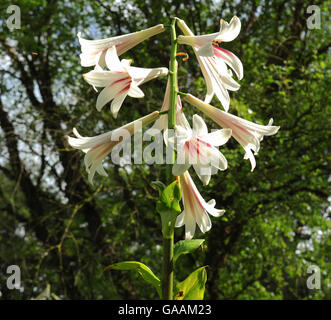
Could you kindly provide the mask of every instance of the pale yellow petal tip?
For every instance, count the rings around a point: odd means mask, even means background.
[[[232,135],[232,129],[228,128],[224,129],[221,129],[225,131],[223,132],[226,132],[228,137],[230,138]]]
[[[165,31],[164,25],[162,24],[160,24],[155,27],[157,27],[164,31]]]
[[[81,32],[78,32],[77,35],[78,38],[81,38]]]
[[[103,107],[104,106],[100,106],[96,105],[96,108],[98,112],[102,112],[101,111]]]
[[[160,112],[158,111],[154,111],[152,114],[153,118],[154,117],[154,115],[157,120],[160,116]]]
[[[162,70],[161,71],[160,75],[167,75],[169,71],[169,69],[165,67],[164,67],[160,69]]]

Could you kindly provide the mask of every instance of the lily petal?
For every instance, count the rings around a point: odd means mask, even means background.
[[[113,46],[116,46],[118,55],[121,55],[141,42],[165,30],[163,25],[160,24],[153,27],[133,33],[104,39],[96,40],[89,40],[81,38],[81,33],[77,34],[81,46],[82,54],[80,55],[81,61],[81,65],[85,67],[93,66],[99,64],[103,69],[105,66],[105,56],[107,49]]]
[[[86,169],[89,175],[88,179],[91,184],[93,184],[93,179],[96,172],[104,176],[108,176],[102,165],[103,159],[111,152],[113,148],[123,140],[117,139],[119,133],[126,133],[126,135],[121,135],[126,139],[133,135],[138,130],[156,120],[159,118],[159,112],[156,111],[146,116],[125,125],[112,131],[93,137],[84,137],[79,134],[76,128],[73,129],[73,132],[76,137],[67,137],[67,141],[73,148],[82,150],[85,153],[84,162]]]
[[[198,136],[202,136],[202,137],[208,134],[208,130],[206,125],[202,118],[199,116],[195,114],[194,116],[193,114],[193,130],[194,134]]]
[[[230,129],[221,129],[223,130],[219,130],[209,133],[205,138],[205,140],[214,146],[219,146],[223,145],[230,139],[232,134],[232,130]]]
[[[182,198],[184,209],[181,214],[177,216],[175,227],[180,227],[185,225],[185,239],[192,239],[195,233],[196,227],[196,223],[200,229],[203,233],[209,231],[212,225],[208,213],[209,213],[215,216],[221,216],[225,211],[214,208],[215,206],[215,200],[212,200],[207,203],[202,197],[195,185],[188,171],[185,171],[179,178],[179,182],[181,187],[182,193]]]
[[[245,154],[244,159],[249,159],[251,163],[252,171],[253,171],[256,165],[255,157],[252,152],[253,150],[256,155],[258,153],[260,146],[260,142],[265,135],[272,135],[276,134],[280,127],[278,126],[271,126],[272,122],[271,120],[267,126],[260,125],[230,114],[203,102],[199,99],[189,94],[185,96],[185,101],[196,107],[203,112],[208,116],[214,121],[224,128],[232,129],[232,135],[241,145],[245,149]]]
[[[220,21],[220,31],[218,37],[217,35],[217,39],[222,41],[224,42],[228,42],[232,41],[239,35],[241,28],[241,24],[240,19],[236,16],[234,16],[229,23],[222,19]]]

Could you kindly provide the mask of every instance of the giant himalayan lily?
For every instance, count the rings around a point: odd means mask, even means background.
[[[220,170],[226,170],[227,166],[227,161],[223,154],[216,148],[226,143],[231,136],[231,130],[227,129],[219,130],[209,133],[206,125],[203,119],[199,116],[195,114],[193,117],[193,131],[190,127],[186,128],[176,125],[175,130],[176,128],[175,136],[167,138],[167,131],[165,134],[166,143],[168,142],[171,147],[177,150],[177,156],[176,163],[173,165],[172,170],[173,175],[180,176],[193,165],[196,172],[203,184],[206,185],[209,183],[211,176],[213,167]]]
[[[159,76],[167,75],[169,69],[165,68],[155,68],[151,69],[132,67],[130,65],[131,61],[124,59],[120,61],[117,54],[115,45],[107,50],[105,57],[106,64],[109,70],[104,70],[98,66],[93,70],[83,75],[84,78],[87,82],[95,87],[104,87],[97,98],[96,107],[99,112],[102,109],[104,105],[113,100],[111,104],[111,110],[114,117],[116,118],[123,102],[127,95],[131,97],[138,98],[144,97],[144,94],[138,86]]]
[[[234,40],[238,35],[241,28],[241,24],[238,17],[233,17],[229,23],[223,20],[220,21],[220,31],[209,35],[195,36],[183,20],[178,20],[178,25],[185,35],[184,36],[180,35],[177,43],[191,45],[196,55],[206,82],[207,90],[207,94],[205,100],[206,104],[210,102],[215,94],[220,101],[225,110],[228,111],[230,102],[230,98],[228,90],[233,91],[238,90],[240,86],[232,77],[232,71],[226,67],[228,65],[233,69],[239,80],[243,78],[243,67],[241,61],[231,52],[219,46],[220,41],[227,42]]]
[[[98,40],[88,40],[81,38],[81,33],[78,33],[79,43],[80,41],[81,49],[82,53],[80,54],[81,62],[81,66],[87,67],[96,65],[100,65],[102,68],[106,65],[105,61],[105,57],[107,50],[115,45],[119,56],[124,53],[133,47],[145,40],[151,37],[164,31],[164,25],[160,24],[153,27],[140,31],[124,35]]]
[[[213,216],[218,217],[224,214],[225,210],[216,209],[215,207],[216,201],[213,199],[208,202],[204,200],[196,187],[188,171],[185,171],[179,178],[182,194],[182,198],[184,206],[184,209],[181,214],[179,214],[176,220],[175,226],[178,227],[185,225],[185,239],[188,240],[192,239],[195,233],[196,225],[197,224],[202,232],[205,233],[211,229],[211,222],[208,213]]]
[[[197,108],[204,113],[223,128],[228,128],[232,130],[232,136],[239,142],[246,152],[244,158],[245,159],[249,159],[251,163],[251,171],[253,171],[256,165],[255,156],[258,152],[260,147],[260,143],[265,135],[268,136],[276,134],[280,127],[278,126],[272,126],[273,119],[270,119],[269,124],[265,126],[254,123],[230,114],[212,106],[195,97],[190,94],[187,94],[184,100]]]
[[[102,165],[103,160],[113,149],[113,148],[121,142],[129,138],[143,127],[155,121],[159,116],[159,112],[157,111],[114,130],[94,137],[82,137],[74,127],[73,132],[76,138],[71,137],[67,137],[69,145],[76,149],[81,149],[85,154],[84,161],[88,175],[89,173],[88,179],[91,184],[93,184],[93,178],[96,172],[104,176],[108,176]]]

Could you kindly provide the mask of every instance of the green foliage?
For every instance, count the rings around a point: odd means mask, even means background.
[[[125,262],[121,262],[114,264],[113,264],[105,268],[105,272],[107,270],[115,269],[113,270],[136,270],[146,282],[151,284],[155,287],[160,297],[161,295],[161,285],[160,281],[148,267],[142,263],[134,261],[123,261]]]
[[[174,255],[173,260],[174,265],[179,257],[182,255],[186,254],[191,253],[197,249],[202,245],[205,240],[203,239],[192,239],[190,240],[181,240],[176,243],[174,247]]]
[[[179,202],[181,199],[181,192],[180,187],[178,181],[174,181],[164,189],[161,193],[160,198],[157,202],[156,208],[157,212],[161,215],[162,231],[163,236],[165,237],[169,236],[174,225],[177,215],[181,212],[181,208]]]
[[[240,90],[231,93],[230,112],[265,125],[271,117],[281,128],[276,136],[263,138],[253,173],[241,147],[232,139],[220,149],[228,161],[228,169],[213,176],[207,188],[190,172],[205,200],[215,198],[218,207],[226,210],[224,217],[212,218],[212,229],[204,235],[197,230],[195,237],[205,239],[204,248],[181,256],[176,263],[176,277],[184,280],[193,268],[208,264],[208,277],[204,298],[209,299],[331,299],[330,226],[330,159],[331,79],[329,0],[314,2],[321,8],[321,29],[308,29],[306,23],[309,0],[241,1],[167,1],[137,0],[107,1],[21,0],[21,30],[8,31],[6,9],[14,1],[2,0],[0,6],[0,97],[0,286],[3,299],[30,299],[39,295],[50,284],[54,294],[62,299],[154,299],[158,297],[156,291],[147,289],[138,272],[103,272],[105,267],[118,261],[138,260],[160,274],[162,258],[160,218],[154,207],[159,195],[150,181],[166,181],[165,166],[134,165],[114,166],[109,158],[104,162],[108,177],[96,177],[94,188],[88,185],[82,154],[69,148],[64,138],[75,126],[82,135],[91,136],[108,131],[161,108],[167,79],[156,79],[141,86],[145,94],[144,99],[127,98],[116,120],[112,118],[108,105],[100,113],[95,110],[97,93],[80,76],[90,70],[80,66],[80,47],[76,36],[79,30],[86,39],[99,39],[136,31],[161,23],[169,24],[172,16],[183,18],[196,35],[219,31],[219,18],[229,21],[235,14],[242,20],[241,34],[234,41],[221,44],[240,58],[245,68]],[[170,48],[169,33],[165,32],[140,44],[120,58],[134,58],[134,66],[145,67],[168,66]],[[187,51],[191,58],[185,62],[179,60],[179,90],[192,93],[203,99],[206,93],[205,83],[191,47],[178,46],[179,51]],[[10,265],[20,265],[24,292],[6,289],[6,268]],[[312,263],[321,269],[321,290],[309,290],[306,285],[308,276],[307,269]],[[182,104],[190,122],[194,111],[188,104]],[[219,127],[200,113],[211,130]],[[183,228],[177,228],[175,234],[176,241],[183,238]],[[211,104],[221,108],[216,97]]]
[[[174,296],[175,300],[203,300],[204,296],[205,286],[207,279],[207,273],[205,269],[207,267],[201,267],[193,272],[183,281],[176,284],[175,292]]]

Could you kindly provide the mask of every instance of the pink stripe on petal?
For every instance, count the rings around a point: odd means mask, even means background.
[[[196,137],[196,140],[200,143],[205,145],[211,148],[212,148],[212,145],[205,141],[200,139],[201,138]]]
[[[88,54],[95,55],[101,52],[105,52],[109,49],[107,47],[106,49],[94,51]]]
[[[101,146],[103,145],[101,144],[99,144],[91,148],[91,150],[95,150]]]
[[[221,54],[219,53],[217,49],[220,49],[218,47],[214,46],[213,45],[214,51],[214,53],[217,58],[222,58]]]
[[[129,76],[122,78],[115,81],[110,84],[109,86],[111,86],[126,80],[129,79],[131,79],[131,77]]]
[[[186,181],[187,184],[189,188],[190,194],[194,194],[193,195],[195,199],[198,203],[198,204],[204,213],[206,214],[206,212],[203,204],[200,200],[197,194],[195,189],[194,189],[192,185],[193,181]],[[194,207],[193,202],[191,197],[188,197],[191,203],[192,203],[192,207]]]
[[[252,135],[252,133],[247,129],[239,125],[234,122],[231,122],[232,124],[233,125],[242,131],[249,135]]]
[[[231,57],[233,54],[231,52],[223,48],[218,47],[214,46],[215,49],[223,52],[226,54],[230,55]]]
[[[102,158],[102,156],[103,156],[107,153],[113,148],[114,144],[115,143],[109,143],[111,144],[107,144],[104,148],[103,147],[100,151],[96,156],[96,159]]]
[[[129,90],[131,85],[131,80],[128,85],[126,85],[121,91],[120,90],[118,94],[121,94]]]

